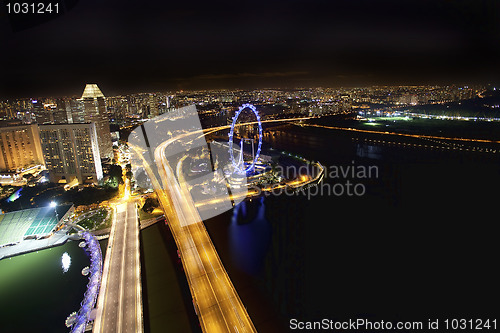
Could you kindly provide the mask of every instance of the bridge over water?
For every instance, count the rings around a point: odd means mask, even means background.
[[[85,249],[89,252],[91,264],[89,268],[90,269],[89,280],[86,291],[75,320],[71,327],[71,333],[76,333],[85,332],[87,324],[91,318],[91,313],[94,308],[100,288],[102,273],[102,255],[100,245],[96,238],[88,232],[85,231],[80,233],[80,237],[85,241]]]

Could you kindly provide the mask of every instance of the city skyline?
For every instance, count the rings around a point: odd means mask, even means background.
[[[284,332],[313,321],[319,310],[326,319],[335,314],[351,317],[362,311],[395,325],[402,304],[419,327],[429,314],[421,314],[413,299],[449,292],[436,281],[458,276],[447,267],[437,267],[448,250],[458,251],[456,262],[472,249],[445,239],[434,241],[427,232],[471,234],[470,218],[496,207],[493,197],[481,189],[498,181],[500,108],[496,87],[474,86],[409,86],[339,89],[225,90],[168,94],[152,93],[107,97],[96,85],[87,84],[82,98],[21,100],[0,103],[1,113],[12,118],[0,121],[5,156],[27,154],[39,140],[45,160],[40,164],[18,158],[15,170],[1,170],[2,192],[0,223],[0,254],[3,276],[26,256],[54,253],[46,262],[55,278],[38,277],[38,281],[57,283],[57,287],[46,286],[72,296],[69,306],[53,295],[15,304],[21,291],[6,301],[16,314],[27,311],[54,319],[44,321],[44,330],[58,332],[71,326],[77,332],[91,322],[94,332],[160,332],[178,327],[184,332]],[[88,123],[77,123],[81,110],[94,112],[95,108],[114,125],[113,159],[100,160],[95,117]],[[464,298],[430,310],[437,318],[453,316],[453,310],[469,307],[481,317],[492,318],[488,306],[479,307],[491,284],[483,283],[483,292],[463,289]],[[409,279],[393,280],[394,275],[410,265],[426,275],[430,266],[435,268],[437,279],[424,281],[426,294],[408,287]],[[473,268],[485,253],[493,253],[494,242],[475,238]],[[324,274],[324,258],[328,256],[349,269],[341,274]],[[25,322],[3,310],[7,327],[42,327],[37,321]],[[90,264],[81,249],[93,243],[99,255],[98,239],[107,238],[104,255],[91,256]],[[36,219],[31,207],[53,207],[56,219]],[[375,289],[358,283],[357,279],[367,271],[372,269]],[[70,207],[76,213],[59,221],[57,205]],[[59,303],[59,309],[48,313],[38,305],[38,301]],[[471,275],[459,275],[462,282],[489,277],[471,270]],[[4,285],[3,289],[33,285],[20,279]],[[430,241],[414,256],[414,245],[422,242],[422,234]],[[58,281],[73,273],[71,291]],[[28,127],[41,132],[40,138],[26,134]],[[236,141],[241,150],[237,156],[229,150]],[[324,219],[332,211],[342,219]],[[62,269],[48,262],[62,261]],[[166,306],[175,296],[176,306]],[[304,321],[294,322],[300,312]],[[414,216],[421,229],[415,230]],[[402,288],[406,298],[400,299]]]
[[[104,153],[111,143],[110,123],[114,126],[113,135],[115,142],[119,136],[117,130],[131,128],[180,107],[194,105],[204,126],[212,126],[214,122],[231,124],[231,115],[243,101],[251,101],[262,108],[262,118],[270,120],[288,116],[295,117],[320,117],[332,115],[353,115],[366,120],[382,116],[412,118],[426,118],[463,120],[500,121],[498,93],[496,87],[476,85],[472,86],[378,86],[359,88],[312,88],[290,89],[240,90],[211,90],[168,93],[147,93],[113,96],[105,96],[96,84],[86,84],[82,97],[66,98],[56,98],[20,99],[0,102],[0,115],[4,117],[0,123],[0,129],[6,133],[24,132],[26,128],[32,128],[41,133],[48,128],[54,129],[55,133],[60,130],[72,130],[80,127],[85,128],[94,123],[96,133],[95,138],[99,144],[99,149],[93,148],[97,154],[96,163],[102,158],[109,159],[112,155]],[[5,164],[0,171],[14,171],[20,168],[29,168],[41,163],[27,162],[20,158],[10,161],[17,154],[2,152],[5,157]],[[51,180],[61,177],[71,179],[75,177],[75,171],[55,172],[47,162]],[[97,166],[91,171],[93,183],[100,179],[101,167]],[[32,148],[30,144],[25,145],[18,137],[14,142],[15,146]],[[45,153],[45,162],[52,159],[52,154],[60,162],[58,153]],[[84,183],[82,176],[77,174],[78,183]],[[102,145],[98,141],[106,138],[107,144]],[[4,141],[11,145],[8,134]],[[42,140],[42,146],[46,147],[47,141]],[[31,143],[41,141],[31,139]]]
[[[450,84],[498,83],[500,46],[500,25],[494,17],[500,6],[496,1],[463,1],[459,3],[447,1],[361,1],[303,1],[262,3],[258,2],[191,2],[187,5],[155,2],[146,3],[90,2],[76,2],[75,7],[54,19],[38,25],[21,27],[7,20],[1,27],[5,32],[2,42],[9,51],[0,55],[4,67],[0,84],[0,98],[52,95],[76,95],[80,93],[78,82],[96,82],[109,95],[128,94],[139,90],[150,91],[226,88],[256,89],[264,87],[327,86],[342,86],[382,84]]]
[[[342,329],[356,322],[355,330],[488,329],[497,327],[494,292],[498,277],[493,266],[497,246],[494,214],[499,204],[492,192],[500,182],[500,0],[491,0],[222,0],[189,2],[110,0],[63,0],[51,3],[0,1],[0,291],[0,321],[7,332],[199,332],[249,332],[276,333],[299,329]]]
[[[106,93],[105,100],[112,100],[126,96],[141,96],[146,99],[158,94],[170,97],[177,95],[202,94],[213,95],[226,93],[235,94],[246,92],[280,92],[284,93],[291,92],[312,91],[321,92],[336,92],[363,91],[367,92],[376,91],[384,91],[391,92],[396,91],[400,92],[404,90],[407,92],[430,89],[500,89],[500,85],[496,85],[491,82],[481,82],[477,83],[469,82],[452,82],[444,84],[434,83],[425,84],[360,84],[329,86],[299,86],[287,87],[283,86],[254,88],[213,88],[191,89],[170,89],[148,90],[137,88],[127,92],[122,92],[111,94]],[[33,101],[34,108],[39,107],[35,105],[39,99],[44,100],[54,101],[53,105],[67,100],[82,100],[81,87],[87,85],[100,86],[100,83],[77,83],[80,88],[79,93],[71,94],[65,94],[57,93],[46,95],[29,95],[18,97],[8,97],[0,98],[0,102]],[[116,90],[116,88],[108,87],[112,90]],[[58,106],[62,111],[62,107]]]

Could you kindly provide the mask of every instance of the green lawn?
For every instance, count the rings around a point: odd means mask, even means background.
[[[111,227],[112,215],[106,208],[100,208],[96,213],[91,216],[86,218],[77,224],[81,226],[88,230],[98,230],[107,228]]]

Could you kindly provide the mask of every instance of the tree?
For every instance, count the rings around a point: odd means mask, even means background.
[[[108,179],[105,185],[105,186],[115,188],[117,188],[119,185],[124,183],[122,173],[122,169],[120,165],[111,165],[109,169],[108,175]]]
[[[108,174],[110,178],[113,178],[117,180],[119,184],[123,184],[123,180],[122,175],[123,171],[120,165],[111,165],[109,169],[109,174]]]
[[[151,213],[155,208],[159,206],[159,203],[157,199],[155,198],[148,197],[145,201],[144,205],[143,205],[142,209],[144,212]]]

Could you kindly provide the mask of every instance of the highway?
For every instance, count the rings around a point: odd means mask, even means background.
[[[178,135],[159,144],[154,151],[154,159],[157,165],[160,179],[157,179],[142,154],[146,147],[131,146],[142,160],[156,191],[160,203],[169,222],[169,226],[177,245],[193,299],[193,305],[198,316],[203,332],[257,332],[218,255],[189,192],[185,181],[178,182],[174,172],[167,159],[165,151],[169,145],[177,141],[196,135],[207,134],[229,128],[229,125],[206,129],[194,130]],[[261,122],[275,122],[296,121],[310,118],[269,120]],[[249,122],[241,125],[249,125],[257,122]]]
[[[186,187],[178,183],[170,166],[167,161],[165,154],[165,148],[175,139],[171,139],[160,145],[155,151],[155,156],[164,185],[164,190],[159,193],[160,201],[169,219],[169,224],[177,244],[192,294],[194,306],[199,318],[203,332],[257,332],[248,314],[228,276],[213,245],[196,208]]]
[[[93,332],[114,333],[134,333],[143,331],[140,265],[139,257],[140,253],[139,244],[139,225],[135,201],[129,201],[116,205],[114,220],[109,239],[103,271],[103,279],[97,307],[97,313]]]

